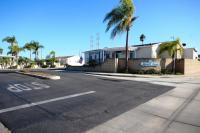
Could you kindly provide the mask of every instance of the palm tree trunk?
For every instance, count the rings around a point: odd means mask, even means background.
[[[36,60],[37,52],[35,50],[35,62]]]
[[[173,55],[172,58],[172,63],[173,61],[172,66],[172,73],[175,74],[175,55]]]
[[[125,59],[126,57],[125,66],[125,71],[128,72],[128,47],[129,43],[128,45],[129,41],[129,28],[127,28],[126,41],[126,55]]]
[[[41,49],[41,60],[42,58],[42,47]]]
[[[31,49],[30,52],[30,61],[32,57],[31,56]]]

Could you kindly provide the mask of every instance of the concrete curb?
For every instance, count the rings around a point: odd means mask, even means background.
[[[163,77],[167,78],[167,76],[163,76],[153,75],[155,76],[149,75],[143,75],[131,74],[127,74],[113,73],[98,73],[90,72],[86,72],[84,73],[94,75],[109,76],[124,77],[133,77],[146,78],[159,77]]]
[[[9,131],[1,122],[0,124],[0,133],[11,133],[11,131]]]
[[[134,74],[130,74],[116,73],[104,73],[90,72],[85,72],[85,74],[96,75],[104,76],[108,76],[123,77],[130,77],[134,78],[132,77],[143,78],[167,78],[182,77],[187,77],[184,75],[144,75]]]
[[[16,73],[26,75],[40,78],[45,79],[57,80],[61,79],[60,76],[53,76],[55,75],[47,76],[37,74],[29,73],[20,72],[16,72]]]

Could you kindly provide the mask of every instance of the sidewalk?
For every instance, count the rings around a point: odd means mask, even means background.
[[[161,83],[167,85],[176,86],[176,88],[137,107],[96,127],[86,132],[89,133],[200,133],[200,83],[199,79],[193,78],[173,79],[172,83],[170,79],[162,79],[157,78],[155,79],[143,79],[148,82],[157,84]],[[133,80],[140,80],[138,81],[144,80],[141,78],[127,78],[122,79]],[[114,76],[113,78],[118,78]]]

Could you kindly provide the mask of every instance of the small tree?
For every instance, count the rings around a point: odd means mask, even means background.
[[[175,67],[176,62],[175,55],[176,57],[178,50],[182,56],[183,52],[183,50],[184,50],[181,42],[180,39],[176,39],[175,41],[165,42],[161,44],[160,43],[158,54],[159,56],[163,55],[161,54],[167,51],[169,55],[172,59],[173,61],[172,72],[175,73],[176,65]]]

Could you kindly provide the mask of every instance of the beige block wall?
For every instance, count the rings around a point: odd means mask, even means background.
[[[74,66],[69,67],[66,69],[73,71],[80,71],[95,72],[107,72],[112,73],[117,72],[117,69],[118,59],[108,59],[102,64],[94,67],[88,66],[76,66],[78,67]]]
[[[189,59],[185,59],[184,62],[184,74],[187,75],[191,75],[195,74],[200,75],[200,61],[196,60]]]
[[[171,72],[173,64],[173,60],[171,59],[130,59],[128,63],[129,71],[132,72],[136,71],[137,70],[146,70],[153,69],[159,71],[162,69],[166,69]],[[70,67],[67,69],[71,70],[82,71],[101,72],[107,72],[111,73],[118,72],[123,72],[121,71],[125,70],[125,59],[107,59],[106,62],[98,66],[94,67]],[[186,75],[199,74],[200,76],[200,61],[196,60],[188,59],[177,59],[176,62],[176,72],[184,73]],[[156,67],[143,67],[141,66],[141,62],[148,61],[150,60],[154,60],[152,61],[160,62],[160,66]]]
[[[126,66],[125,65],[125,61],[127,60],[123,59],[119,59],[118,62],[118,66],[117,71],[120,72],[124,72]]]
[[[94,69],[97,71],[102,72],[100,71],[105,72],[117,72],[117,69],[118,59],[107,59],[104,63],[99,66],[96,66]]]
[[[169,58],[165,59],[161,59],[161,63],[159,64],[161,64],[161,68],[164,69],[169,70],[167,71],[172,71],[173,64],[173,60]]]

